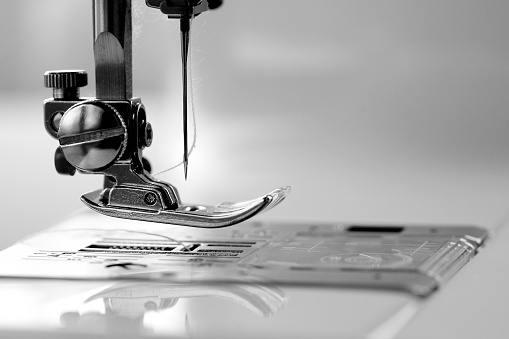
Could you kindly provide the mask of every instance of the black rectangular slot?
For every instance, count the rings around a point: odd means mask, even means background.
[[[349,232],[354,232],[375,233],[400,233],[404,230],[404,226],[390,226],[382,225],[378,226],[376,225],[352,225],[346,230]]]
[[[87,249],[110,250],[123,250],[156,251],[171,251],[175,249],[175,247],[166,246],[162,246],[154,245],[156,246],[131,244],[127,245],[107,244],[93,244],[86,247]]]

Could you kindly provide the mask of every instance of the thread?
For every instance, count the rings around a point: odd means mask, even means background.
[[[191,47],[188,56],[188,84],[189,102],[189,106],[191,109],[191,114],[193,123],[192,124],[192,132],[193,138],[191,146],[188,151],[188,160],[196,146],[197,134],[196,116],[195,112],[194,99],[194,94],[192,66],[192,57],[193,53]],[[165,169],[152,174],[154,176],[158,176],[162,174],[170,171],[183,165],[184,161],[183,160],[176,164]],[[191,20],[191,23],[190,32],[191,30],[193,20]],[[190,44],[191,46],[192,40],[190,35]],[[185,113],[188,114],[188,112]]]
[[[71,229],[52,229],[43,231],[35,234],[23,239],[17,243],[23,244],[27,240],[39,234],[51,232],[52,233],[68,232],[77,231],[90,231],[111,232],[109,231],[118,232],[125,232],[160,237],[170,241],[175,242],[181,246],[183,251],[189,251],[189,248],[183,243],[180,240],[167,236],[156,233],[154,233],[139,231],[124,229],[88,228],[73,228]]]
[[[190,48],[188,56],[188,84],[189,102],[187,106],[191,108],[192,124],[192,144],[188,151],[188,159],[191,155],[196,146],[197,136],[197,128],[194,101],[194,91],[192,65],[193,48]],[[135,45],[138,38],[141,34],[143,22],[146,18],[146,6],[141,2],[134,1],[132,4],[132,37],[133,45]],[[167,168],[151,174],[154,176],[159,176],[183,165],[184,161],[183,160],[174,165],[171,165]],[[158,15],[156,21],[163,18]],[[190,46],[193,40],[190,35]],[[194,20],[191,20],[191,28]]]

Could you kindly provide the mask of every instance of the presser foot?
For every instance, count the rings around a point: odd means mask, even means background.
[[[261,197],[251,200],[237,203],[225,202],[215,206],[210,206],[179,203],[171,208],[146,206],[148,207],[119,205],[112,204],[107,201],[106,197],[109,193],[108,189],[94,191],[83,195],[81,199],[87,206],[95,211],[108,216],[121,218],[186,226],[204,228],[217,228],[230,226],[245,220],[263,211],[267,211],[281,202],[290,193],[290,187],[281,187]],[[151,188],[142,189],[137,186],[135,194],[139,196],[143,190],[145,202],[151,203],[153,196],[156,192]],[[120,189],[129,190],[128,186]]]

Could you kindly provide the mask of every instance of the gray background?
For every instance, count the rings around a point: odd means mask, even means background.
[[[192,56],[197,122],[197,147],[190,159],[189,178],[185,183],[181,167],[161,177],[177,186],[184,201],[208,204],[251,199],[284,184],[294,189],[287,201],[261,218],[268,220],[394,222],[471,223],[495,227],[507,212],[509,124],[508,108],[509,68],[509,1],[373,1],[227,0],[222,8],[194,20]],[[0,12],[0,110],[1,174],[3,181],[1,197],[2,227],[0,249],[27,234],[53,225],[81,206],[78,196],[101,186],[101,178],[92,175],[60,176],[53,170],[53,153],[58,143],[45,133],[42,117],[42,101],[52,93],[42,87],[42,75],[46,70],[75,68],[88,70],[90,85],[81,92],[86,96],[94,96],[91,2],[86,0],[7,1]],[[154,145],[146,152],[157,171],[180,161],[182,156],[178,24],[163,17],[157,10],[145,8],[143,1],[135,1],[134,93],[143,99],[155,131]]]

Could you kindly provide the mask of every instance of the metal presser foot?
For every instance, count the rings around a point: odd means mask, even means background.
[[[224,202],[216,206],[208,206],[182,203],[176,188],[170,184],[157,180],[150,175],[150,164],[142,155],[143,148],[151,146],[153,133],[151,125],[147,122],[146,111],[140,99],[132,97],[131,46],[131,0],[94,0],[94,49],[96,80],[96,98],[80,98],[79,88],[87,85],[87,74],[83,71],[51,71],[44,73],[45,86],[53,89],[53,97],[44,102],[45,127],[48,133],[60,142],[54,157],[57,172],[61,174],[74,175],[77,169],[80,173],[103,174],[105,179],[104,188],[83,195],[81,199],[90,208],[105,215],[122,218],[197,227],[212,228],[230,226],[276,206],[290,191],[290,187],[283,187],[256,199],[239,203]],[[193,0],[146,0],[149,7],[159,6],[161,10],[170,17],[188,20],[204,11],[218,6],[219,1]]]

